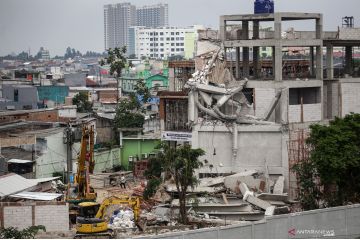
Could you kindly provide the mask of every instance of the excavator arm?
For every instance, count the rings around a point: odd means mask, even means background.
[[[113,205],[125,204],[131,206],[133,210],[135,222],[137,222],[139,218],[140,210],[140,198],[138,197],[131,197],[127,196],[119,197],[111,196],[113,197],[106,198],[102,203],[95,217],[101,219],[103,219],[105,217],[105,213],[108,206]]]

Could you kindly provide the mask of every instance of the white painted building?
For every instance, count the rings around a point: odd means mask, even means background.
[[[164,59],[168,57],[178,55],[183,56],[186,58],[191,58],[194,56],[195,48],[195,43],[197,36],[197,30],[203,28],[202,26],[195,26],[191,27],[184,28],[168,27],[157,28],[135,27],[129,27],[129,54],[135,54],[139,58],[144,57],[160,59]]]

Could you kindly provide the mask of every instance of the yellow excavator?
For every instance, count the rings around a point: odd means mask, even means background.
[[[77,171],[73,183],[69,183],[67,188],[66,201],[70,203],[70,210],[69,215],[71,223],[75,223],[78,212],[78,204],[82,202],[86,202],[95,201],[97,196],[94,190],[90,184],[90,174],[92,174],[94,170],[95,163],[94,156],[94,127],[83,126],[82,131],[82,137],[81,139],[80,150],[77,161],[78,162]]]
[[[76,234],[74,238],[94,238],[98,237],[103,238],[107,237],[112,239],[114,236],[113,230],[108,228],[109,218],[106,214],[106,210],[109,206],[114,205],[125,205],[130,206],[133,210],[135,223],[137,223],[139,219],[140,209],[140,197],[119,196],[121,197],[111,196],[113,197],[106,198],[101,204],[94,202],[85,202],[79,203],[79,214],[76,220]]]

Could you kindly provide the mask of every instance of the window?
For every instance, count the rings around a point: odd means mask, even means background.
[[[262,47],[262,51],[266,51],[266,47]]]
[[[164,46],[164,43],[160,43],[160,46]]]
[[[184,37],[180,37],[180,40],[184,40]]]
[[[163,52],[165,50],[162,48],[161,47],[160,52]]]
[[[160,41],[164,41],[164,38],[162,37],[161,36]]]
[[[19,98],[18,91],[18,89],[14,89],[14,101],[17,102],[18,102]]]
[[[171,41],[174,41],[174,38],[172,36]]]
[[[184,51],[184,48],[180,48],[180,51]]]
[[[175,46],[175,43],[171,43],[171,46]]]
[[[290,88],[289,91],[289,105],[301,105],[301,103],[306,104],[316,104],[321,103],[321,92],[319,87],[311,87],[309,88]]]
[[[150,41],[153,41],[153,38],[150,38]]]
[[[150,46],[153,46],[153,43],[150,43]]]
[[[174,35],[174,32],[171,32],[171,35]]]
[[[179,51],[181,50],[178,48],[176,48],[177,53]]]
[[[170,41],[170,38],[168,37],[167,36],[166,41]]]
[[[174,52],[176,50],[173,48],[171,48],[171,51]]]
[[[180,44],[178,43],[176,43],[176,46],[180,46]]]
[[[151,31],[150,36],[153,36],[153,33]]]
[[[177,32],[176,31],[176,35],[179,35],[181,33]]]
[[[162,32],[160,32],[160,35],[164,35],[164,33]]]
[[[177,42],[179,39],[179,37],[176,37]]]

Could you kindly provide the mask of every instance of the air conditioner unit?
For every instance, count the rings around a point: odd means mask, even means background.
[[[144,154],[142,154],[142,159],[147,159],[148,158],[148,154],[146,153]]]
[[[129,156],[128,159],[129,162],[133,162],[134,158],[133,160],[133,156]]]

